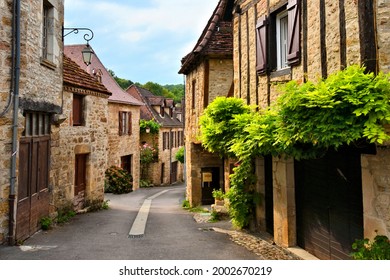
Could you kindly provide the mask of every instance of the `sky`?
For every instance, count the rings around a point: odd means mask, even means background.
[[[143,84],[150,81],[163,85],[168,84],[183,84],[183,75],[179,74],[182,58],[194,49],[195,45],[218,3],[218,0],[98,0],[94,1],[88,0],[65,0],[65,28],[76,27],[85,27],[93,30],[94,36],[90,44],[106,68],[113,70],[116,76]],[[65,45],[85,43],[82,32],[78,34],[70,34],[65,37]]]

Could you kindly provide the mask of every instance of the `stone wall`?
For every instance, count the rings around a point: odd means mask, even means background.
[[[185,136],[186,158],[186,174],[187,198],[192,206],[200,204],[202,199],[201,182],[201,168],[208,167],[220,167],[221,186],[223,186],[224,176],[225,173],[223,169],[222,159],[218,155],[210,154],[201,147],[200,142],[198,138],[199,134],[199,119],[204,110],[205,96],[208,96],[208,104],[212,102],[217,96],[227,96],[231,87],[234,78],[233,63],[232,59],[209,59],[208,61],[204,61],[190,73],[186,77],[186,95],[185,106],[186,110],[185,117]],[[193,96],[192,95],[195,91],[195,105],[192,104]],[[204,90],[208,90],[207,94]]]
[[[101,203],[104,199],[104,175],[107,168],[108,148],[108,96],[102,96],[86,95],[84,98],[84,113],[85,125],[81,126],[73,126],[72,117],[72,107],[73,93],[69,91],[64,91],[64,98],[63,115],[68,118],[59,126],[53,127],[52,137],[51,162],[52,167],[51,182],[53,186],[53,199],[52,204],[58,209],[74,204],[75,208],[80,207],[76,204],[74,191],[75,177],[75,158],[77,154],[87,154],[87,180],[85,196],[86,206],[91,203]]]
[[[390,151],[389,147],[377,147],[377,155],[362,155],[362,170],[364,210],[364,226],[365,224],[364,236],[370,238],[375,237],[377,230],[379,234],[390,236],[390,159]]]
[[[133,172],[132,170],[133,180],[133,189],[139,189],[140,171],[140,151],[139,147],[140,143],[140,129],[139,125],[140,115],[140,107],[131,105],[109,102],[108,109],[109,107],[108,124],[108,148],[109,152],[108,159],[108,167],[113,166],[121,166],[121,157],[129,155],[132,155],[133,165],[132,163]],[[132,112],[132,134],[120,136],[119,133],[119,119],[118,121],[119,111]]]
[[[20,94],[19,128],[18,143],[23,129],[24,123],[23,110],[44,111],[52,113],[59,113],[61,109],[62,75],[62,35],[61,30],[63,22],[63,0],[49,0],[53,7],[53,18],[54,28],[52,32],[52,38],[53,56],[50,64],[42,63],[42,0],[32,0],[30,1],[21,1],[21,55],[19,95]],[[13,0],[0,0],[0,101],[0,177],[0,243],[4,242],[8,234],[8,200],[10,185],[11,143],[12,133],[11,127],[12,121],[12,108],[3,116],[4,111],[10,99],[12,64],[11,60],[12,28],[12,18]],[[17,192],[17,178],[15,186]]]

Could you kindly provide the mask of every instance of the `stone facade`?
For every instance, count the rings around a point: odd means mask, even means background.
[[[264,74],[258,75],[256,69],[256,24],[262,16],[266,16],[271,21],[274,14],[287,6],[289,0],[243,0],[234,2],[236,7],[233,21],[234,31],[234,96],[245,99],[248,104],[257,105],[264,108],[270,105],[280,93],[277,90],[277,85],[292,80],[303,82],[309,80],[315,81],[349,65],[356,64],[364,64],[372,71],[380,70],[389,73],[390,49],[386,47],[389,43],[389,29],[390,23],[388,19],[390,5],[390,1],[379,1],[369,2],[374,4],[363,7],[363,1],[346,0],[337,2],[316,0],[312,1],[298,1],[300,12],[300,61],[286,70],[276,71],[269,67]],[[390,237],[390,228],[389,193],[390,175],[388,163],[390,158],[387,146],[377,147],[377,155],[361,155],[362,169],[364,236],[371,238],[375,235],[375,230]],[[294,163],[293,159],[273,158],[274,218],[274,237],[276,243],[285,246],[293,246],[297,245],[296,213],[294,179]],[[264,194],[264,163],[262,159],[257,159],[258,191]],[[261,230],[265,230],[265,211],[264,207],[259,206],[257,210],[257,224]],[[371,41],[371,36],[376,38]],[[268,65],[273,63],[269,60]]]
[[[229,161],[221,158],[219,155],[210,153],[203,149],[199,140],[199,119],[206,107],[218,96],[233,96],[233,41],[232,18],[233,8],[232,1],[225,0],[221,0],[218,4],[192,52],[182,59],[182,65],[179,73],[186,75],[186,84],[185,89],[186,93],[185,106],[185,136],[186,158],[186,174],[187,198],[191,206],[214,203],[214,199],[212,196],[213,189],[221,189],[228,190],[229,174],[225,170],[229,171]]]
[[[229,92],[233,79],[233,61],[230,59],[212,59],[201,64],[191,72],[186,75],[186,102],[185,106],[186,110],[185,119],[186,126],[185,127],[186,167],[187,198],[192,205],[198,205],[202,203],[202,189],[201,170],[207,168],[220,168],[220,187],[224,186],[223,172],[224,166],[223,161],[219,155],[209,153],[202,148],[198,139],[199,133],[199,119],[205,109],[204,105],[210,103],[218,96],[227,96]],[[209,99],[205,102],[205,98]],[[207,88],[205,83],[208,83]],[[193,98],[192,94],[196,96]],[[206,80],[204,77],[208,77]]]
[[[33,0],[27,2],[21,1],[21,25],[20,38],[21,42],[20,57],[19,107],[18,116],[19,133],[15,142],[19,143],[25,124],[25,112],[43,112],[53,115],[61,112],[62,92],[62,43],[61,32],[64,10],[62,0],[51,0],[45,1],[51,6],[49,16],[51,24],[48,35],[49,39],[47,57],[43,57],[42,42],[43,3],[39,0]],[[16,206],[18,187],[18,178],[15,179],[15,189],[10,194],[10,184],[12,130],[11,126],[14,112],[6,109],[11,97],[12,85],[11,73],[13,73],[12,64],[13,57],[12,50],[13,35],[12,31],[13,13],[12,14],[14,1],[2,0],[0,4],[0,18],[1,22],[0,39],[0,150],[1,157],[0,164],[0,243],[7,241],[7,237],[13,242],[15,230],[15,224],[11,225],[8,217],[10,209],[8,199],[10,195],[16,195],[12,214],[16,215]],[[17,153],[16,168],[16,177],[18,177],[19,162]],[[54,176],[53,170],[49,170],[50,179]],[[13,232],[8,232],[10,227]]]
[[[108,104],[109,111],[108,116],[109,120],[108,125],[108,167],[113,166],[121,166],[121,159],[126,156],[131,156],[132,160],[132,170],[131,174],[133,177],[133,190],[137,189],[139,188],[140,172],[140,164],[139,166],[140,154],[139,144],[140,138],[140,129],[139,125],[140,115],[140,110],[139,106],[135,106],[128,104],[123,104],[109,101],[109,106]],[[132,135],[119,135],[119,112],[130,112],[132,117],[131,126]]]
[[[160,127],[158,135],[149,134],[141,133],[141,142],[145,142],[150,145],[154,146],[158,148],[158,158],[157,162],[150,164],[147,173],[148,174],[144,176],[149,179],[152,185],[156,186],[163,185],[167,185],[178,182],[183,182],[184,169],[184,165],[176,160],[176,155],[179,149],[183,146],[182,143],[173,144],[173,146],[164,148],[163,138],[165,133],[170,135],[174,134],[176,136],[183,132],[183,128],[172,128]],[[174,170],[172,168],[172,163],[177,165],[177,171],[175,179],[170,176]]]
[[[73,126],[72,113],[72,106],[73,94],[77,91],[70,87],[64,87],[64,97],[63,114],[68,117],[63,123],[53,129],[52,134],[52,143],[51,160],[53,172],[51,180],[55,186],[62,186],[53,190],[53,205],[60,209],[72,206],[76,211],[95,203],[102,203],[104,199],[104,184],[105,170],[107,169],[108,145],[108,131],[107,127],[108,117],[108,95],[101,94],[97,95],[89,94],[84,96],[84,111],[85,125],[81,126]],[[83,198],[84,202],[79,202],[74,191],[75,183],[75,157],[80,154],[87,154],[86,171],[86,180],[85,193]]]

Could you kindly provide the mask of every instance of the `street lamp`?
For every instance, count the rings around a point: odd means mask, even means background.
[[[94,35],[93,31],[91,29],[87,28],[64,28],[63,26],[62,31],[62,36],[63,38],[72,33],[77,34],[81,31],[85,32],[84,36],[83,36],[87,43],[85,48],[82,51],[82,55],[83,61],[87,66],[91,64],[92,56],[94,53],[92,49],[89,44],[89,41],[93,39]],[[67,33],[64,32],[67,31]]]

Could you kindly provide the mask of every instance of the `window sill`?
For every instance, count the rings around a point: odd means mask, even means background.
[[[58,66],[51,61],[43,58],[41,58],[41,65],[46,67],[52,70],[55,70],[57,67]]]
[[[284,76],[289,75],[291,75],[291,69],[289,66],[288,68],[280,69],[281,70],[276,70],[270,73],[270,78],[275,78]]]

